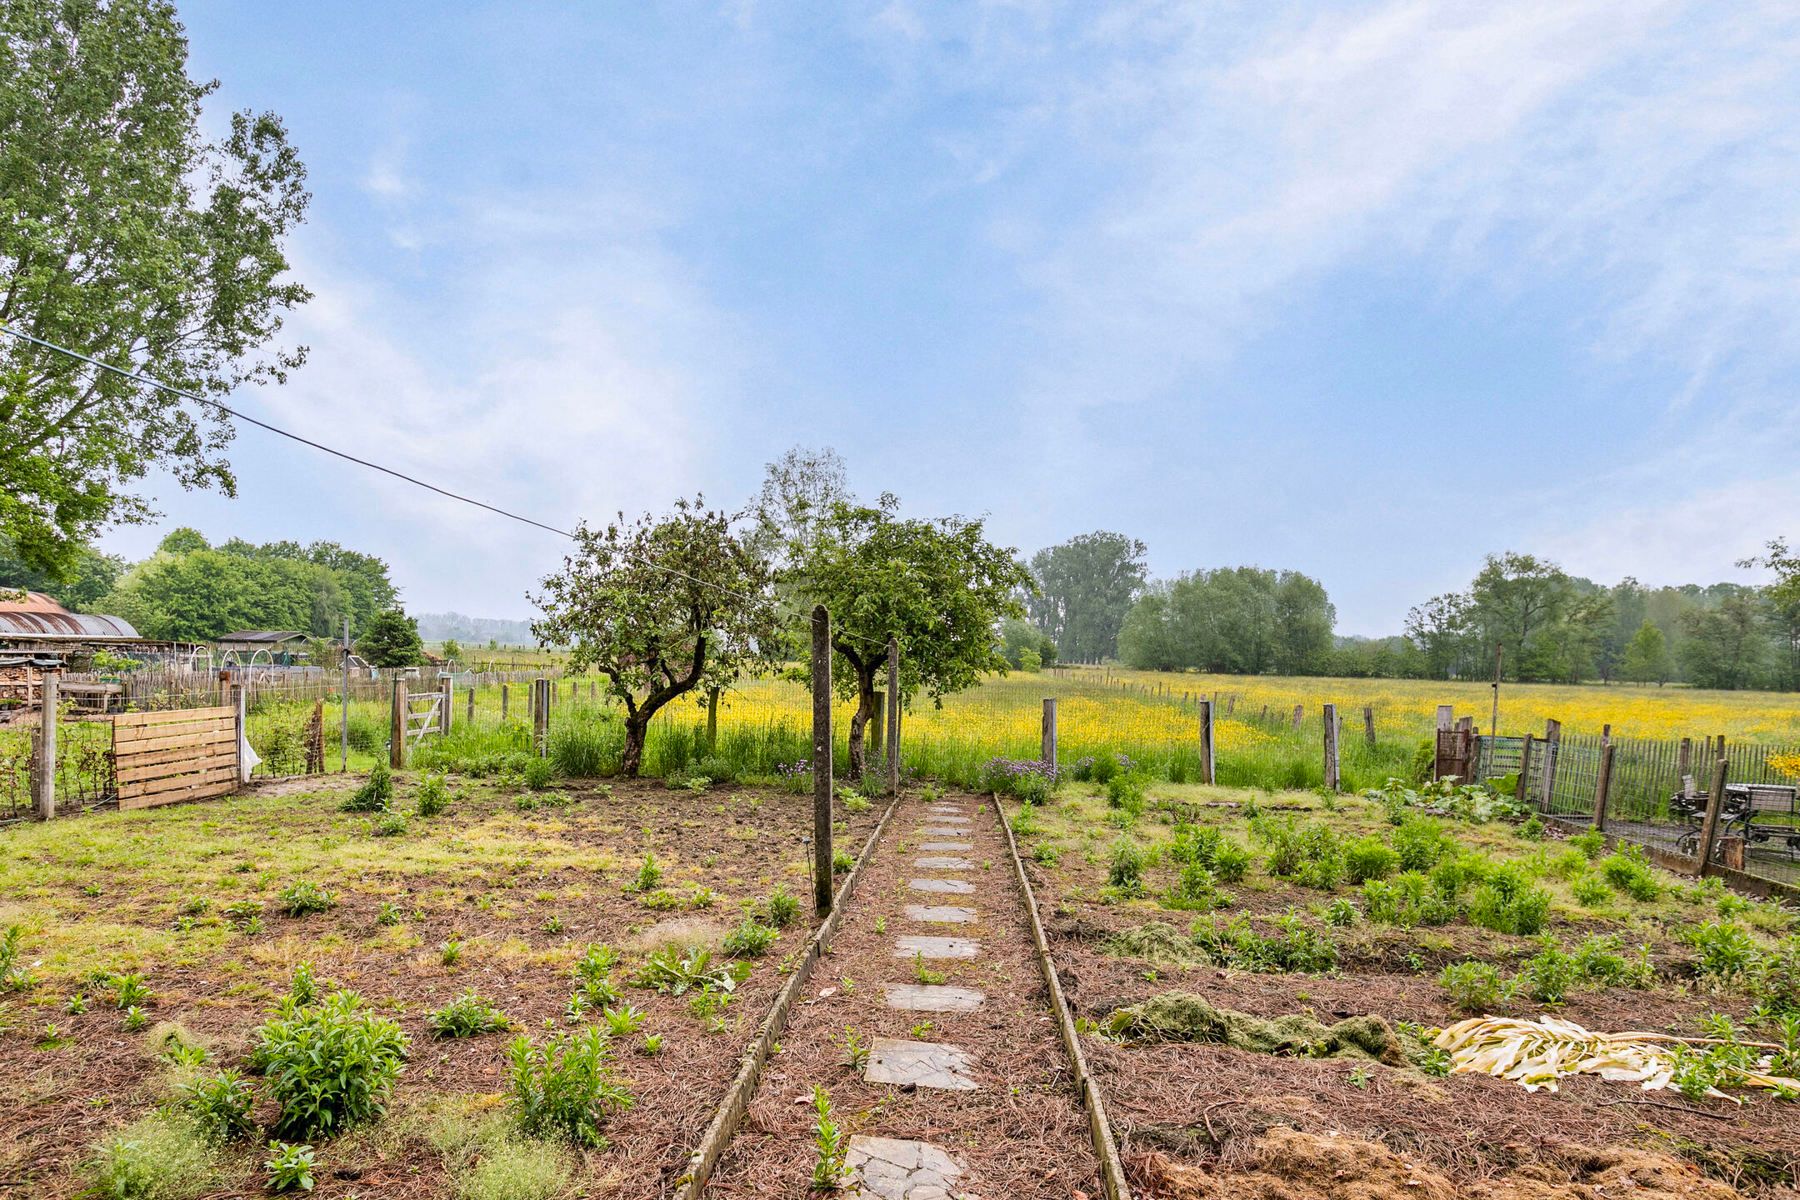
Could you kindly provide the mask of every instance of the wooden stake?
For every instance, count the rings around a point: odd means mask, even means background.
[[[902,698],[899,677],[899,649],[896,637],[891,636],[888,645],[888,694],[892,699],[887,712],[888,732],[887,753],[888,795],[897,795],[899,790],[901,719]]]
[[[1376,733],[1372,705],[1364,705],[1363,712],[1366,744],[1372,749],[1376,744]]]
[[[1608,742],[1602,747],[1597,774],[1596,793],[1593,828],[1601,832],[1605,831],[1606,814],[1614,757],[1614,747]]]
[[[390,729],[390,766],[395,769],[403,769],[405,765],[406,743],[406,715],[408,707],[407,690],[404,681],[396,679],[393,684]]]
[[[813,717],[814,830],[814,897],[816,910],[823,915],[831,910],[833,898],[832,810],[833,796],[833,761],[830,616],[823,604],[813,609],[811,661]]]
[[[509,711],[509,687],[507,683],[502,683],[500,687],[501,710],[501,718],[504,723],[508,719]]]
[[[1216,784],[1215,758],[1214,713],[1212,702],[1203,698],[1199,703],[1200,749],[1201,765],[1201,782],[1207,785]]]
[[[1294,707],[1292,717],[1292,728],[1296,730],[1300,729],[1303,718],[1303,706],[1297,703]]]
[[[1041,754],[1040,761],[1054,771],[1057,761],[1057,703],[1055,697],[1045,697],[1042,702],[1041,739]]]
[[[1561,723],[1554,718],[1546,720],[1546,727],[1541,791],[1540,810],[1546,812],[1550,811],[1554,797],[1554,786],[1560,752]]]
[[[41,721],[36,740],[38,749],[37,759],[36,798],[37,815],[43,820],[53,820],[56,814],[57,757],[59,690],[59,672],[46,669],[40,676]]]
[[[1726,783],[1728,763],[1724,756],[1715,760],[1705,816],[1703,822],[1698,849],[1699,858],[1698,874],[1704,877],[1712,872],[1712,849],[1715,841]]]
[[[1339,758],[1338,748],[1339,736],[1339,722],[1336,704],[1326,703],[1323,709],[1324,739],[1324,782],[1327,789],[1333,792],[1340,790]]]

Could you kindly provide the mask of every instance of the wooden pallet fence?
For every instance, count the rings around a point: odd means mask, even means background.
[[[127,810],[224,795],[237,790],[240,775],[238,717],[234,705],[205,708],[123,714],[113,718],[114,759],[120,810]]]

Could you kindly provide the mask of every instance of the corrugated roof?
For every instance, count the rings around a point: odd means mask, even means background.
[[[137,631],[123,618],[102,615],[71,613],[49,596],[41,593],[28,592],[23,602],[0,598],[0,637],[85,639],[90,638],[138,638]]]
[[[218,642],[275,643],[295,639],[304,639],[310,636],[300,631],[245,630],[219,636]]]

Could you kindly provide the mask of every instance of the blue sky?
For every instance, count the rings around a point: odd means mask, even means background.
[[[557,524],[661,508],[684,492],[735,506],[753,492],[765,462],[795,443],[836,446],[859,493],[898,492],[911,512],[987,514],[995,537],[1025,551],[1100,527],[1142,537],[1156,574],[1243,562],[1305,570],[1327,584],[1345,633],[1396,632],[1409,604],[1466,582],[1486,550],[1536,550],[1594,578],[1675,582],[1752,577],[1731,565],[1773,535],[1800,536],[1800,10],[1788,3],[1236,4],[419,4],[182,2],[195,72],[222,80],[209,121],[238,106],[278,111],[308,166],[315,203],[292,258],[317,297],[291,324],[312,359],[288,384],[240,397],[252,412]],[[110,548],[141,555],[174,523],[217,537],[332,539],[387,557],[412,609],[529,616],[525,592],[561,558],[560,541],[244,431],[234,448],[242,492],[235,502],[152,480],[164,521],[110,536]]]

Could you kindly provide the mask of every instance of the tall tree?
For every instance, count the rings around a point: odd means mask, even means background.
[[[1780,648],[1782,661],[1781,687],[1800,690],[1800,551],[1790,549],[1785,539],[1777,538],[1767,542],[1764,554],[1745,559],[1737,565],[1747,568],[1765,568],[1775,573],[1775,581],[1764,590],[1769,607],[1769,620]]]
[[[36,591],[45,593],[73,611],[90,611],[114,585],[126,567],[124,561],[116,555],[105,554],[86,546],[78,547],[64,572],[59,574],[29,565],[20,557],[9,538],[0,533],[0,601],[10,592]]]
[[[1671,668],[1665,635],[1658,627],[1646,619],[1640,625],[1629,641],[1622,659],[1621,672],[1626,679],[1640,683],[1656,682],[1659,686],[1667,681]]]
[[[1472,583],[1470,593],[1472,617],[1482,636],[1481,660],[1491,660],[1496,642],[1504,642],[1512,673],[1522,679],[1556,677],[1560,660],[1554,647],[1542,643],[1544,632],[1560,619],[1574,591],[1568,576],[1555,564],[1532,555],[1512,552],[1488,556]]]
[[[1017,596],[1032,580],[1012,549],[995,546],[986,539],[982,521],[955,516],[933,520],[899,518],[897,498],[884,494],[875,507],[836,503],[814,530],[810,544],[794,569],[801,595],[830,611],[835,655],[834,681],[840,694],[857,701],[848,732],[851,775],[859,777],[865,769],[864,732],[873,711],[876,677],[885,667],[888,638],[897,637],[901,646],[900,698],[890,697],[888,703],[908,703],[921,690],[932,698],[974,686],[983,672],[1007,669],[994,635],[1000,620],[1025,615]]]
[[[359,655],[372,665],[378,667],[401,667],[424,663],[424,652],[416,621],[398,609],[392,609],[375,615],[363,630],[356,644]]]
[[[563,570],[544,579],[542,594],[532,598],[545,614],[532,628],[542,644],[570,646],[569,670],[578,673],[592,667],[608,678],[608,690],[625,708],[625,741],[620,769],[628,778],[639,774],[649,722],[665,705],[698,688],[729,683],[746,669],[768,663],[778,644],[778,621],[768,566],[732,531],[732,519],[696,499],[677,501],[673,511],[662,517],[646,514],[627,526],[623,516],[600,530],[577,526],[577,551],[565,558]]]
[[[1145,543],[1118,533],[1095,531],[1039,551],[1030,561],[1038,592],[1027,600],[1031,620],[1056,642],[1060,659],[1080,661],[1097,661],[1117,655],[1119,633],[1134,598],[1146,583]]]
[[[10,0],[0,7],[0,322],[110,364],[139,371],[196,394],[220,397],[244,382],[280,381],[305,355],[274,346],[286,313],[309,297],[303,286],[288,280],[284,241],[305,213],[304,169],[273,113],[234,112],[223,139],[209,143],[199,132],[201,103],[218,85],[189,78],[185,36],[169,0]],[[188,487],[215,487],[234,495],[235,480],[223,453],[233,431],[220,415],[42,348],[0,335],[0,528],[26,565],[63,574],[71,569],[77,548],[111,523],[145,520],[150,509],[129,487],[154,464]]]
[[[1421,651],[1429,678],[1446,679],[1465,667],[1469,660],[1472,631],[1471,601],[1466,594],[1446,592],[1408,610],[1405,625],[1406,635]]]
[[[1686,637],[1682,647],[1683,664],[1688,681],[1702,687],[1733,689],[1757,686],[1763,670],[1767,645],[1763,612],[1754,593],[1746,588],[1726,597],[1716,607],[1695,609],[1683,614],[1682,623]]]

